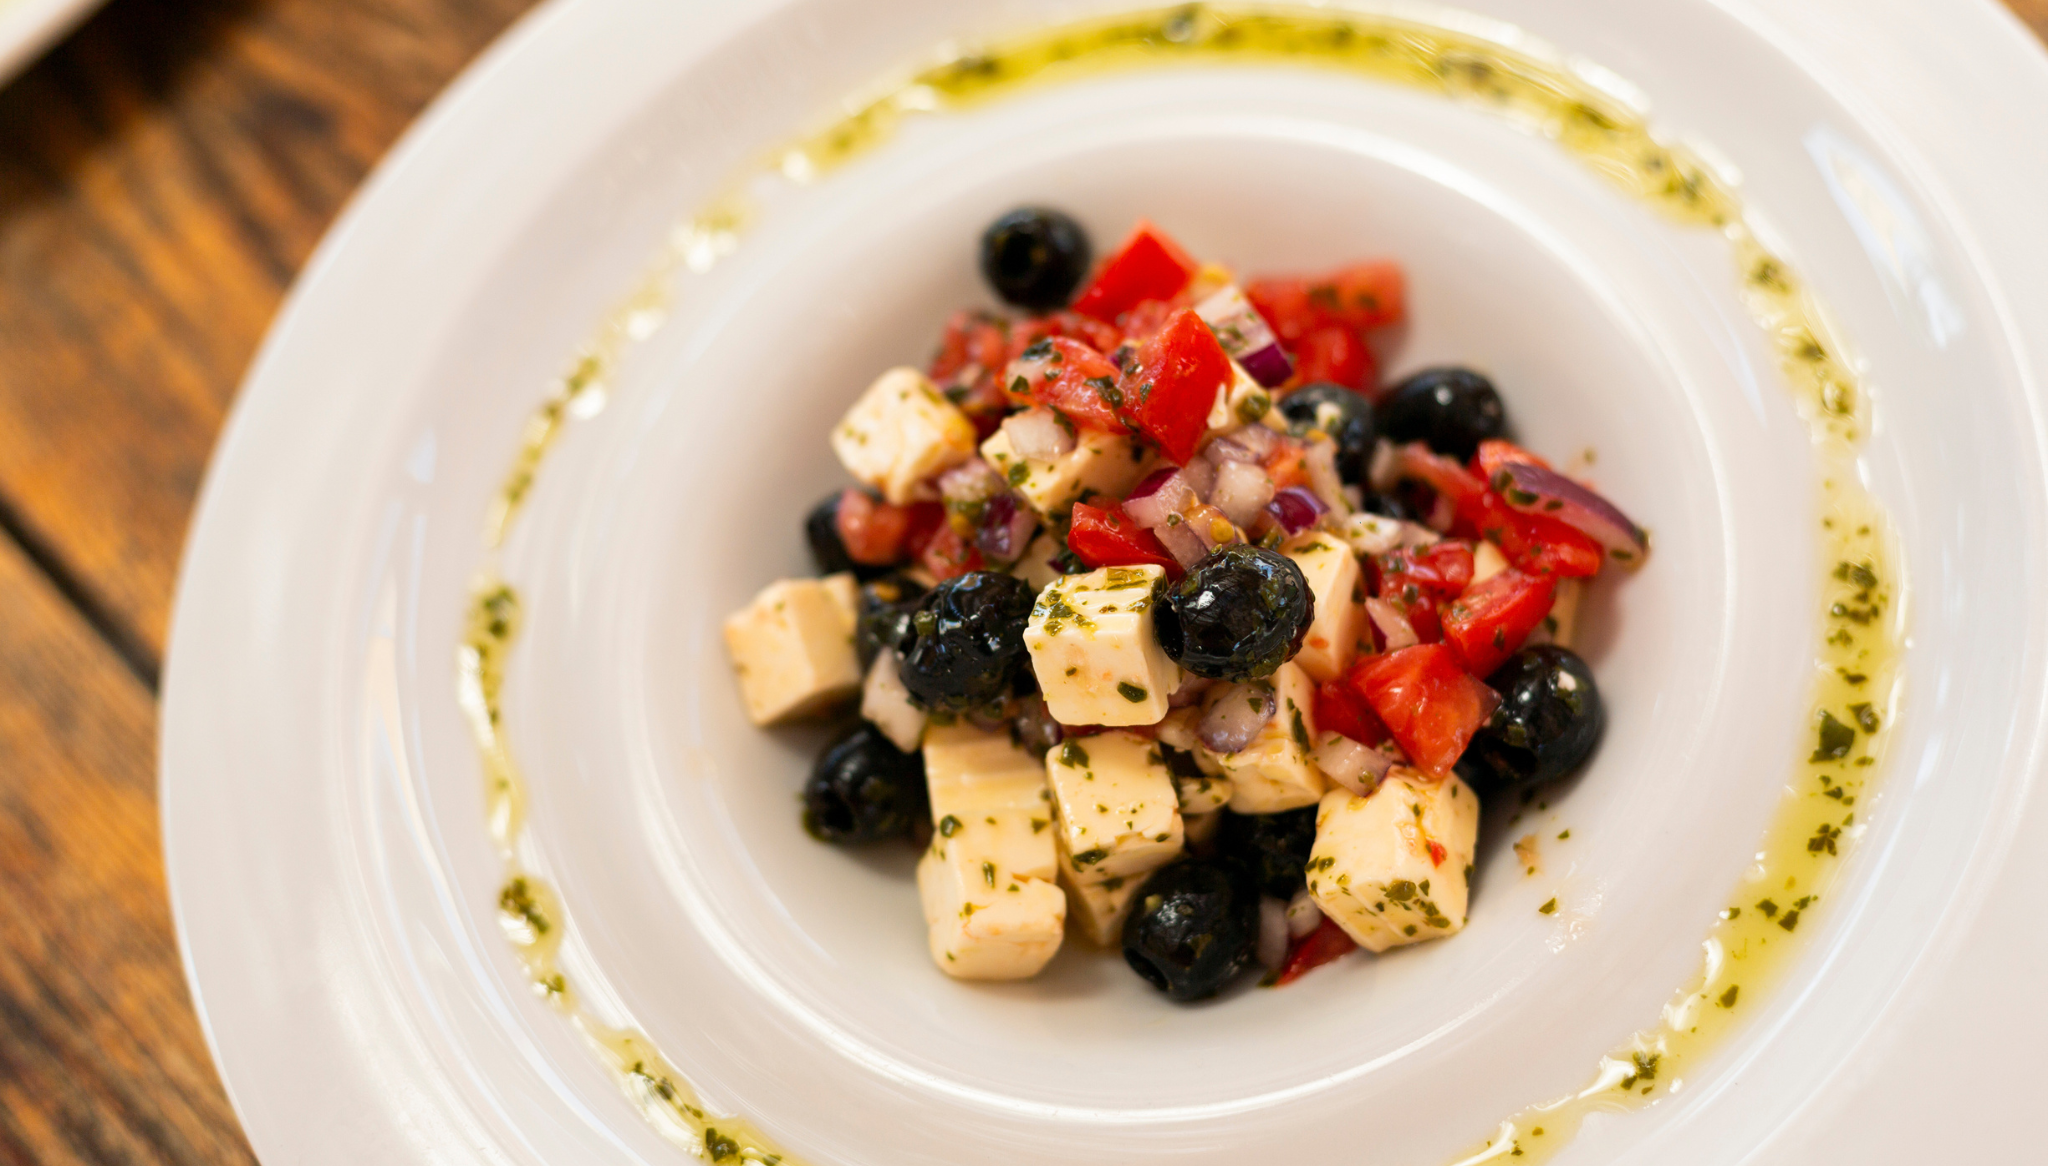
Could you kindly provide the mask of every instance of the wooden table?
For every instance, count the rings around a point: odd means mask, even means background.
[[[345,199],[417,111],[533,0],[116,0],[48,58],[0,94],[0,1163],[227,1163],[251,1158],[210,1063],[185,988],[166,907],[154,795],[155,694],[179,549],[204,463],[242,373],[286,288]],[[2048,0],[2009,0],[2046,37]]]

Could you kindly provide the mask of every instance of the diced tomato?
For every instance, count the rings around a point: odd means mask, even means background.
[[[1314,968],[1330,962],[1356,949],[1357,945],[1334,919],[1325,916],[1316,929],[1294,943],[1272,983],[1277,986],[1292,982]]]
[[[1305,442],[1289,437],[1281,436],[1262,464],[1276,491],[1296,487],[1313,489],[1307,458],[1308,447]]]
[[[912,507],[895,505],[875,499],[862,490],[850,487],[842,491],[835,513],[835,528],[853,562],[871,566],[888,566],[905,558],[907,540],[912,531]]]
[[[1348,677],[1411,759],[1421,769],[1440,776],[1449,773],[1475,732],[1485,723],[1499,703],[1499,695],[1465,670],[1452,649],[1442,644],[1423,644],[1387,654],[1367,657],[1356,663]]]
[[[1063,337],[1078,340],[1102,353],[1110,353],[1123,341],[1122,333],[1114,326],[1067,310],[1061,310],[1015,322],[1009,329],[1009,347],[1004,363],[1018,356],[1033,343],[1051,337]]]
[[[1449,457],[1431,452],[1425,444],[1412,442],[1396,448],[1396,467],[1401,476],[1421,481],[1441,495],[1450,499],[1461,517],[1476,516],[1484,495],[1488,493],[1485,483]]]
[[[1489,439],[1481,442],[1469,468],[1471,472],[1481,480],[1491,486],[1497,473],[1508,463],[1532,464],[1545,469],[1551,469],[1550,463],[1539,456],[1510,442],[1498,439]]]
[[[1470,506],[1460,508],[1460,530],[1494,542],[1513,566],[1527,573],[1586,578],[1597,573],[1603,561],[1602,548],[1589,536],[1556,518],[1514,511],[1492,490],[1483,490]]]
[[[939,348],[928,367],[928,373],[935,382],[945,384],[971,364],[988,374],[999,373],[1010,358],[1011,339],[1005,320],[984,312],[964,309],[954,313],[948,320]]]
[[[1326,325],[1309,331],[1296,342],[1292,350],[1295,363],[1294,381],[1300,384],[1327,382],[1365,393],[1377,383],[1377,363],[1374,355],[1357,330],[1345,325]]]
[[[1444,637],[1473,675],[1486,678],[1519,648],[1550,611],[1556,587],[1554,576],[1526,574],[1511,567],[1475,584],[1443,610]]]
[[[1136,525],[1118,504],[1106,509],[1079,502],[1073,509],[1067,548],[1082,562],[1092,568],[1115,566],[1159,565],[1175,576],[1182,574],[1182,568],[1153,533]]]
[[[1319,730],[1333,731],[1367,746],[1376,746],[1388,739],[1389,734],[1377,716],[1359,693],[1341,677],[1318,686],[1313,707],[1314,722]]]
[[[1405,278],[1399,265],[1385,260],[1353,265],[1321,277],[1279,277],[1253,280],[1244,287],[1246,297],[1267,321],[1284,344],[1292,348],[1312,330],[1329,325],[1341,325],[1360,331],[1397,323],[1405,318]]]
[[[1118,414],[1123,398],[1118,386],[1119,370],[1106,357],[1083,342],[1065,337],[1049,337],[1034,343],[1008,365],[1003,374],[1004,387],[1013,399],[1029,399],[1059,411],[1077,426],[1117,434],[1130,432]]]
[[[959,534],[942,518],[912,543],[917,562],[941,582],[983,568],[985,563],[980,551],[970,542]]]
[[[1219,394],[1233,376],[1229,358],[1207,325],[1192,309],[1179,309],[1159,333],[1142,344],[1122,377],[1120,393],[1125,414],[1136,429],[1156,443],[1169,459],[1184,466],[1193,456],[1207,427],[1207,420]]]
[[[1198,269],[1198,264],[1172,239],[1148,221],[1141,219],[1119,249],[1103,264],[1073,302],[1072,311],[1111,323],[1145,299],[1169,301],[1187,285]]]
[[[1134,344],[1141,344],[1159,334],[1181,309],[1169,301],[1147,299],[1119,317],[1119,328],[1126,342]]]
[[[1423,598],[1424,591],[1447,599],[1460,595],[1470,584],[1475,567],[1474,549],[1469,543],[1452,539],[1417,548],[1407,548],[1380,554],[1374,561],[1379,582],[1377,593],[1380,597],[1411,603]]]

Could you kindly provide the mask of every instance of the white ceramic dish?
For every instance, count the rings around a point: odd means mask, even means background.
[[[1804,429],[1733,289],[1725,248],[1623,199],[1554,147],[1473,110],[1346,77],[1268,66],[1108,75],[913,124],[896,142],[816,186],[774,194],[731,257],[677,283],[673,319],[627,357],[596,415],[571,424],[502,560],[527,603],[506,709],[534,800],[525,861],[561,890],[572,930],[564,958],[594,1010],[645,1029],[717,1112],[744,1114],[809,1163],[875,1163],[1446,1160],[1512,1110],[1582,1085],[1598,1055],[1655,1017],[1731,893],[1803,741],[1814,601],[1814,485]],[[1453,358],[1493,369],[1536,449],[1597,448],[1602,485],[1659,533],[1653,567],[1597,599],[1593,656],[1614,714],[1601,757],[1539,820],[1573,830],[1536,879],[1483,871],[1469,931],[1455,940],[1192,1010],[1166,1006],[1109,958],[1068,951],[1040,982],[996,987],[951,984],[928,966],[905,858],[857,861],[801,838],[791,803],[811,742],[752,731],[740,718],[715,626],[764,580],[802,568],[798,516],[836,478],[824,432],[874,369],[922,357],[946,308],[977,295],[969,245],[986,217],[1027,198],[1070,205],[1105,239],[1148,213],[1203,253],[1268,269],[1390,253],[1409,264],[1416,298],[1394,369]],[[750,5],[552,3],[492,50],[395,152],[311,266],[250,376],[207,484],[179,598],[165,698],[163,803],[174,909],[216,1058],[259,1155],[273,1162],[678,1161],[563,1020],[531,994],[494,918],[502,867],[486,836],[477,762],[455,703],[453,654],[484,515],[528,414],[676,220],[850,92],[924,59],[938,43],[1073,15],[1082,5],[805,1]],[[1654,1109],[1590,1125],[1565,1162],[2023,1160],[2032,1042],[2048,1034],[2025,969],[2040,966],[2048,861],[2012,841],[2048,824],[2030,782],[2040,752],[2048,626],[2031,594],[2048,552],[2041,390],[2048,247],[2036,204],[2048,154],[2024,128],[2048,100],[2043,55],[1999,9],[1826,0],[1785,5],[1491,0],[1470,6],[1625,78],[1668,130],[1713,146],[1777,241],[1827,301],[1880,402],[1862,470],[1895,519],[1913,589],[1906,704],[1867,827],[1799,965],[1729,1045]]]
[[[0,0],[0,84],[28,66],[42,52],[99,7],[102,0]]]

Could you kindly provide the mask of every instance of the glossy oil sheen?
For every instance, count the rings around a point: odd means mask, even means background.
[[[1800,944],[1800,921],[1821,910],[1842,857],[1859,833],[1853,808],[1881,767],[1887,729],[1897,711],[1903,586],[1891,525],[1856,471],[1857,449],[1870,428],[1870,405],[1819,305],[1790,269],[1757,240],[1735,192],[1695,152],[1658,140],[1641,113],[1572,69],[1511,46],[1511,38],[1363,14],[1218,5],[1189,5],[1058,27],[959,55],[899,83],[776,156],[773,165],[790,181],[811,182],[889,140],[904,117],[997,98],[1028,85],[1121,68],[1236,61],[1283,62],[1345,71],[1486,107],[1558,142],[1606,178],[1686,225],[1726,237],[1744,304],[1771,340],[1812,440],[1823,502],[1816,521],[1825,572],[1818,588],[1824,636],[1814,653],[1814,753],[1801,761],[1755,857],[1705,941],[1700,976],[1677,990],[1659,1018],[1601,1060],[1584,1089],[1515,1113],[1458,1165],[1501,1160],[1539,1161],[1566,1144],[1588,1112],[1636,1107],[1683,1086],[1683,1072],[1734,1028],[1780,978]],[[459,694],[484,759],[492,836],[507,864],[500,916],[534,983],[588,1037],[627,1094],[665,1137],[713,1160],[783,1161],[749,1124],[708,1116],[689,1086],[643,1035],[606,1028],[583,1009],[553,959],[563,918],[550,890],[516,863],[525,796],[501,731],[503,663],[519,632],[517,595],[487,566],[480,576],[459,658]],[[738,244],[745,202],[730,197],[680,226],[643,284],[594,336],[532,420],[486,523],[485,546],[500,546],[565,418],[601,408],[605,379],[624,347],[659,327],[667,282],[679,268],[704,270]],[[1821,749],[1824,716],[1835,730]]]

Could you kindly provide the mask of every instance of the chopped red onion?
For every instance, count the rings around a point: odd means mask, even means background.
[[[1196,729],[1197,738],[1204,747],[1217,754],[1228,754],[1242,751],[1275,716],[1278,702],[1273,689],[1267,685],[1251,683],[1231,685],[1213,696]]]
[[[1277,492],[1267,507],[1268,513],[1292,536],[1315,526],[1327,509],[1320,499],[1313,493],[1300,487],[1288,487]]]
[[[1073,451],[1077,443],[1076,435],[1050,410],[1033,408],[1011,415],[1002,422],[1001,428],[1007,434],[1016,453],[1027,460],[1055,460]]]
[[[947,470],[938,477],[937,486],[943,499],[958,504],[969,504],[982,501],[1006,489],[1002,480],[988,464],[979,458],[973,458]]]
[[[1374,490],[1382,493],[1390,491],[1398,484],[1400,477],[1400,462],[1396,447],[1391,441],[1383,437],[1376,440],[1369,463],[1367,478],[1369,483]]]
[[[1228,441],[1250,451],[1254,459],[1262,461],[1273,454],[1283,441],[1282,435],[1262,424],[1249,424],[1232,431]]]
[[[1211,327],[1223,349],[1265,388],[1272,388],[1292,376],[1292,366],[1266,321],[1235,285],[1226,285],[1195,305],[1194,311]]]
[[[1189,673],[1183,680],[1179,687],[1169,696],[1169,706],[1176,709],[1189,707],[1199,702],[1211,684],[1209,679]]]
[[[1186,523],[1167,523],[1151,529],[1169,552],[1183,568],[1191,568],[1210,553],[1210,545]]]
[[[1037,529],[1038,520],[1028,507],[1019,505],[1015,495],[1005,492],[990,499],[984,509],[975,544],[987,558],[1000,563],[1010,563],[1023,555]]]
[[[1203,457],[1198,457],[1191,460],[1181,471],[1185,480],[1198,499],[1206,502],[1213,492],[1215,481],[1215,464]]]
[[[1384,639],[1384,651],[1391,652],[1417,645],[1420,641],[1413,627],[1402,613],[1389,601],[1379,598],[1368,598],[1365,603],[1369,617]]]
[[[1246,373],[1263,386],[1270,389],[1287,381],[1293,374],[1293,363],[1277,342],[1276,342],[1238,357],[1239,363]]]
[[[1246,463],[1259,464],[1265,459],[1248,447],[1229,438],[1218,438],[1207,447],[1204,457],[1215,467],[1233,463]]]
[[[1212,504],[1239,527],[1249,527],[1265,509],[1275,493],[1272,481],[1263,468],[1255,464],[1232,461],[1219,467]]]
[[[1310,755],[1319,770],[1337,784],[1357,796],[1368,796],[1392,765],[1392,759],[1376,750],[1336,733],[1323,733],[1321,741]]]
[[[1348,505],[1341,477],[1336,467],[1336,443],[1325,435],[1309,441],[1305,459],[1311,488],[1327,508],[1342,513]]]
[[[1285,963],[1290,944],[1290,933],[1287,916],[1288,902],[1269,896],[1262,896],[1259,901],[1258,931],[1255,946],[1255,955],[1260,965],[1268,970],[1277,971]]]
[[[1599,542],[1614,558],[1632,566],[1640,563],[1649,550],[1647,533],[1601,495],[1563,475],[1531,464],[1515,462],[1506,464],[1495,476],[1492,484],[1513,509],[1547,515],[1562,520]]]
[[[1124,501],[1125,513],[1142,528],[1151,529],[1164,525],[1168,519],[1196,500],[1194,492],[1178,469],[1168,466],[1155,471],[1139,484]]]
[[[1448,495],[1437,494],[1427,517],[1427,525],[1436,532],[1448,533],[1456,521],[1456,505]]]
[[[1296,940],[1304,938],[1319,927],[1324,916],[1312,894],[1305,886],[1288,901],[1285,911],[1289,936]]]

